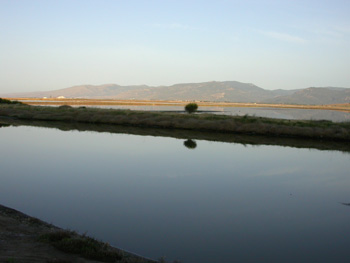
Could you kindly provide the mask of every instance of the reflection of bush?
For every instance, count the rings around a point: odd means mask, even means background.
[[[189,139],[185,141],[184,140],[184,145],[189,149],[195,149],[197,146],[196,142],[193,140]]]

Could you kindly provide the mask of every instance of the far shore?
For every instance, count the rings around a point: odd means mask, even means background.
[[[174,129],[211,132],[231,134],[233,136],[240,134],[248,134],[278,137],[288,137],[318,140],[327,140],[350,141],[350,122],[341,122],[301,120],[287,120],[248,116],[233,116],[209,114],[186,114],[170,112],[157,112],[107,109],[103,109],[88,107],[80,107],[74,108],[67,105],[56,107],[34,106],[23,104],[11,104],[12,102],[0,104],[0,116],[7,118],[35,121],[56,121],[97,124],[102,124],[132,126],[148,128]]]
[[[350,104],[341,104],[319,105],[308,105],[286,104],[273,104],[251,103],[218,102],[200,101],[192,101],[170,100],[131,100],[109,99],[103,99],[69,98],[7,98],[5,99],[21,101],[29,105],[89,105],[104,106],[102,105],[111,106],[122,105],[145,106],[183,106],[190,102],[194,102],[198,104],[199,107],[228,107],[271,108],[299,109],[333,110],[346,112],[350,112]]]
[[[332,151],[340,151],[350,154],[350,144],[335,140],[313,140],[289,137],[277,137],[256,135],[234,134],[193,130],[157,128],[118,125],[104,124],[99,124],[76,122],[54,121],[40,121],[9,118],[0,116],[0,126],[23,126],[42,127],[56,129],[63,131],[90,131],[102,133],[125,134],[174,138],[179,139],[184,141],[188,140],[211,141],[227,143],[235,143],[245,145],[270,145],[288,147],[314,149]],[[199,146],[202,143],[198,142]]]

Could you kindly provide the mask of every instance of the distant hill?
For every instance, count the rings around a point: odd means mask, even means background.
[[[132,86],[122,86],[115,84],[108,84],[96,86],[92,85],[82,85],[53,91],[22,93],[3,94],[2,97],[30,97],[35,98],[63,96],[67,98],[115,99],[156,100],[187,100],[210,101],[244,102],[259,103],[301,104],[323,104],[350,103],[350,89],[330,87],[322,88],[311,88],[295,90],[265,90],[253,84],[234,81],[228,81],[220,82],[212,81],[214,82],[176,84],[171,86],[160,86],[156,87],[144,85]]]
[[[263,102],[268,103],[291,104],[313,104],[317,105],[322,104],[333,104],[346,103],[350,103],[350,89],[329,87],[325,88],[317,88],[313,87],[296,91],[294,93],[282,96],[277,97],[272,99],[268,99]]]

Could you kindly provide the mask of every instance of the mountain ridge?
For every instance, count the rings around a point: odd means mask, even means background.
[[[181,83],[168,86],[130,85],[124,86],[116,84],[90,85],[79,85],[62,89],[50,91],[33,92],[4,94],[3,97],[27,97],[31,98],[54,97],[77,98],[100,99],[151,100],[164,100],[205,101],[256,103],[300,104],[304,104],[308,105],[315,104],[327,104],[350,103],[350,88],[328,87],[312,87],[303,89],[287,90],[280,89],[274,90],[267,90],[250,83],[244,83],[236,81],[210,81],[212,82],[190,83]]]

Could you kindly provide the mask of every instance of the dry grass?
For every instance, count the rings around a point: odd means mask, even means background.
[[[252,134],[274,136],[301,137],[313,139],[346,140],[350,140],[350,123],[346,122],[342,123],[336,123],[329,121],[318,121],[286,120],[246,116],[231,116],[207,114],[184,114],[164,112],[153,112],[89,108],[73,108],[69,106],[53,107],[4,104],[6,105],[0,105],[0,116],[4,116],[19,119],[51,121],[78,122],[100,124],[127,125],[132,126],[194,130],[241,134]]]

